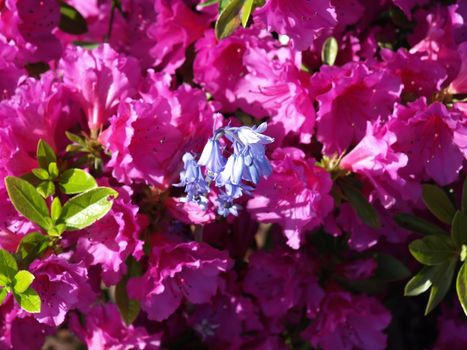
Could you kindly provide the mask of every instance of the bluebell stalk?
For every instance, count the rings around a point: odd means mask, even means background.
[[[222,189],[216,200],[218,214],[224,216],[231,214],[236,216],[241,207],[233,201],[245,194],[250,194],[255,189],[246,183],[258,184],[261,177],[267,178],[272,172],[272,168],[265,154],[265,145],[272,143],[274,139],[262,133],[268,128],[266,122],[258,126],[225,127],[213,131],[213,136],[207,142],[197,163],[191,154],[187,153],[183,156],[184,168],[181,174],[181,182],[177,186],[186,186],[185,190],[187,194],[185,200],[198,202],[205,209],[208,203],[207,196],[211,183]],[[223,149],[219,141],[224,135],[232,144],[232,152],[229,157],[225,158]],[[204,178],[201,169],[202,165],[206,169]]]

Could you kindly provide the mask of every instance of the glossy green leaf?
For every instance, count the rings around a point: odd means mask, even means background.
[[[103,217],[111,208],[113,203],[111,198],[115,198],[119,195],[115,190],[107,187],[99,187],[80,194],[67,201],[63,206],[59,222],[65,224],[67,230],[77,230],[82,229],[91,225],[96,221]]]
[[[59,172],[58,167],[56,162],[50,162],[48,166],[48,172],[50,176],[50,178],[55,179],[59,174]]]
[[[249,19],[253,9],[254,1],[255,0],[244,0],[244,4],[241,11],[241,18],[242,26],[245,27],[247,26],[248,22]]]
[[[21,268],[25,268],[37,258],[41,256],[45,252],[49,246],[50,238],[38,232],[32,232],[22,238],[18,246],[16,254],[18,259],[18,262]]]
[[[425,315],[432,311],[442,300],[445,296],[449,290],[451,285],[457,260],[458,259],[451,259],[435,267],[435,271],[432,278],[432,284],[429,299],[425,311]]]
[[[61,3],[60,10],[61,15],[60,17],[59,28],[63,31],[67,33],[77,35],[86,33],[88,31],[86,19],[74,8],[65,3]]]
[[[436,186],[427,184],[423,186],[423,200],[428,209],[441,221],[450,225],[455,213],[455,209],[452,203],[446,193],[440,188]]]
[[[425,266],[413,277],[408,281],[405,287],[404,292],[404,296],[416,296],[425,292],[431,287],[432,283],[432,279],[435,272],[438,267],[436,266]]]
[[[62,206],[59,198],[57,197],[55,197],[52,202],[51,207],[51,217],[54,222],[58,220],[61,214],[62,210]]]
[[[240,13],[243,5],[243,0],[232,0],[222,11],[215,25],[215,31],[217,39],[223,39],[227,37],[233,33],[235,29],[239,27],[241,23]]]
[[[7,286],[14,278],[18,270],[17,262],[13,256],[8,252],[6,250],[0,249],[0,286]]]
[[[453,219],[451,227],[451,236],[453,241],[459,248],[463,245],[467,245],[467,215],[460,211],[457,211]]]
[[[47,170],[40,168],[35,168],[37,169],[32,169],[32,173],[39,179],[41,180],[45,180],[49,179],[49,174]]]
[[[456,285],[457,295],[465,314],[467,315],[467,268],[466,263],[463,263],[457,275]]]
[[[13,293],[16,300],[21,307],[23,309],[28,312],[33,313],[39,313],[41,309],[41,301],[40,297],[36,291],[30,287],[22,293]]]
[[[5,288],[1,288],[0,291],[0,306],[3,303],[8,294],[8,290]]]
[[[51,196],[55,193],[55,184],[51,181],[43,181],[38,185],[36,189],[39,194],[44,198],[47,198]]]
[[[447,260],[457,256],[458,252],[448,236],[435,235],[431,235],[414,241],[409,244],[409,250],[416,260],[425,265],[437,265],[443,263]]]
[[[49,163],[54,162],[57,160],[56,155],[54,151],[48,143],[41,139],[38,143],[37,147],[36,156],[41,167],[42,168],[48,170],[48,167]]]
[[[13,289],[15,293],[19,293],[20,294],[26,291],[29,287],[35,278],[33,274],[28,271],[24,270],[21,270],[17,272],[17,273],[14,277]]]
[[[59,182],[59,187],[62,192],[66,194],[74,194],[83,192],[97,187],[96,181],[92,175],[88,173],[81,169],[68,169],[60,175]]]
[[[51,226],[51,219],[50,219],[47,205],[45,201],[31,184],[21,178],[9,176],[5,178],[5,182],[8,194],[16,210],[28,219],[46,229]]]
[[[338,44],[337,40],[333,37],[332,36],[327,38],[323,44],[321,54],[321,58],[322,62],[330,66],[333,66],[337,57],[338,51]]]
[[[358,215],[362,221],[371,227],[376,228],[380,228],[380,223],[379,216],[375,208],[370,204],[365,196],[355,187],[349,184],[345,183],[342,185],[342,189],[347,199]]]
[[[419,217],[413,215],[407,214],[399,214],[394,218],[398,225],[404,228],[418,233],[427,234],[436,234],[447,235],[448,233],[442,228],[434,224]]]
[[[389,281],[395,281],[404,279],[410,277],[410,272],[404,264],[393,256],[386,254],[378,254],[375,258],[378,264],[378,266],[375,272],[375,278],[382,280]]]
[[[140,276],[142,272],[141,266],[134,258],[130,257],[127,261],[128,271],[127,275],[118,283],[116,287],[115,294],[116,302],[119,308],[122,318],[125,322],[128,325],[134,322],[138,315],[140,311],[140,304],[137,300],[129,299],[126,288],[129,277],[133,277]]]

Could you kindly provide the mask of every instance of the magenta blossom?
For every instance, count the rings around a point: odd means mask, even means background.
[[[386,336],[382,331],[389,325],[391,318],[390,313],[376,299],[363,295],[353,295],[349,293],[341,291],[333,291],[327,293],[322,304],[322,310],[318,315],[315,321],[303,332],[303,336],[311,341],[311,345],[320,347],[324,350],[332,350],[336,349],[345,350],[359,349],[364,350],[382,350],[386,348]]]
[[[305,155],[301,150],[294,148],[278,148],[272,155],[272,162],[273,172],[269,179],[259,183],[253,198],[248,203],[248,211],[260,222],[278,223],[284,228],[284,233],[288,239],[288,245],[295,249],[299,248],[303,239],[304,230],[315,228],[321,224],[324,218],[333,209],[333,200],[329,193],[332,186],[330,175],[323,169],[315,165],[313,159],[305,159]]]
[[[119,102],[125,98],[134,94],[140,75],[138,62],[133,58],[118,54],[108,44],[104,44],[92,51],[77,47],[69,47],[64,54],[62,59],[59,64],[59,68],[63,73],[63,78],[64,84],[70,88],[76,95],[77,100],[79,101],[88,121],[88,125],[91,130],[97,130],[103,127],[108,120],[115,111]]]
[[[77,308],[84,311],[88,309],[96,297],[89,284],[87,270],[83,263],[70,263],[68,254],[53,255],[41,260],[35,260],[29,267],[30,271],[36,276],[32,286],[36,290],[40,296],[42,301],[41,312],[34,315],[35,319],[42,323],[52,326],[58,326],[62,324],[68,311]]]
[[[330,29],[336,25],[336,12],[329,0],[320,0],[311,2],[306,0],[297,0],[293,1],[281,0],[267,0],[265,5],[255,12],[255,17],[267,24],[269,30],[274,31],[287,36],[293,40],[294,46],[297,50],[304,50],[310,47],[315,39],[324,31]]]
[[[427,106],[426,100],[422,98],[410,104],[406,107],[401,105],[397,107],[392,118],[388,123],[389,130],[397,135],[397,142],[392,145],[393,151],[405,153],[408,157],[408,164],[398,172],[406,179],[423,180],[432,179],[442,186],[449,184],[455,181],[467,155],[467,144],[466,140],[467,130],[467,120],[463,112],[454,108],[448,109],[442,104],[437,102]]]
[[[373,70],[361,63],[349,63],[341,67],[333,67],[323,66],[320,72],[312,76],[312,83],[315,87],[319,109],[317,116],[317,139],[325,145],[323,152],[329,155],[336,152],[340,153],[353,144],[359,142],[364,135],[367,121],[374,121],[379,118],[383,120],[392,113],[394,103],[400,95],[402,88],[399,78],[384,70]]]
[[[159,333],[148,334],[144,327],[126,326],[122,320],[117,306],[111,303],[93,306],[90,311],[86,313],[86,317],[83,325],[80,321],[77,316],[73,314],[70,323],[71,328],[86,344],[89,349],[127,350],[156,350],[160,349],[161,337]]]
[[[131,255],[138,259],[143,255],[142,247],[143,243],[138,237],[141,229],[140,225],[142,218],[138,216],[138,207],[131,203],[130,196],[132,191],[127,187],[117,188],[113,188],[119,191],[119,197],[115,200],[111,211],[103,218],[90,227],[82,231],[77,232],[78,239],[76,249],[76,257],[90,265],[100,265],[102,269],[102,280],[107,285],[113,285],[118,283],[123,275],[127,273],[126,259]]]
[[[180,305],[185,299],[189,302],[195,304],[207,303],[215,294],[220,282],[220,273],[225,271],[231,267],[231,261],[226,252],[219,251],[203,243],[192,242],[175,244],[170,242],[166,242],[154,247],[150,259],[150,265],[145,274],[141,277],[129,279],[127,290],[131,298],[139,300],[142,308],[147,314],[149,319],[160,321],[167,319]]]
[[[182,156],[187,151],[199,151],[212,132],[213,118],[213,111],[204,94],[198,90],[182,84],[175,92],[169,89],[169,76],[153,75],[148,82],[152,84],[148,92],[143,92],[145,101],[129,101],[120,104],[117,113],[110,121],[110,126],[101,136],[101,141],[107,150],[113,153],[111,159],[106,165],[112,170],[112,175],[122,183],[130,184],[134,182],[142,182],[154,185],[160,188],[167,188],[178,180],[178,172],[182,167]]]

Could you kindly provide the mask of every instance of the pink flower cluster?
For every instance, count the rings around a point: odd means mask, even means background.
[[[467,320],[447,302],[427,327],[438,328],[438,338],[417,341],[425,331],[404,326],[420,314],[419,301],[404,299],[399,284],[383,280],[379,256],[389,254],[410,265],[407,245],[414,236],[394,223],[395,213],[427,214],[422,202],[421,185],[428,182],[459,191],[467,170],[467,1],[391,0],[267,0],[253,11],[248,24],[220,41],[213,30],[220,5],[203,6],[199,0],[39,0],[0,0],[0,248],[14,253],[22,237],[38,228],[16,212],[7,195],[3,180],[6,175],[22,176],[38,166],[35,156],[37,142],[43,138],[65,162],[70,161],[65,132],[87,135],[92,151],[81,162],[101,183],[120,192],[109,214],[85,230],[64,233],[59,250],[32,262],[29,268],[42,301],[41,313],[31,314],[20,309],[10,294],[0,307],[0,349],[38,349],[62,327],[69,330],[90,349],[214,349],[279,350],[283,349],[378,350],[404,343],[407,349],[467,349]],[[216,128],[260,125],[267,121],[266,135],[275,140],[265,148],[273,172],[236,200],[239,216],[220,217],[214,207],[221,191],[210,192],[206,207],[182,200],[183,192],[178,186],[185,152],[199,156]],[[380,225],[367,225],[336,184],[341,181],[351,181],[379,215]],[[64,4],[80,14],[87,28],[74,34],[62,26]],[[322,47],[330,36],[338,42],[335,63],[322,61]],[[125,322],[122,296],[138,307],[131,322]]]

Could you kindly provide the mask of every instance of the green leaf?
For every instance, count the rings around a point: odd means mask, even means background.
[[[51,181],[43,181],[38,185],[36,189],[39,194],[44,198],[47,198],[55,193],[55,184]]]
[[[404,292],[404,296],[416,296],[425,292],[431,287],[432,283],[432,279],[435,272],[436,272],[437,266],[425,266],[413,277],[408,281],[405,287]]]
[[[452,203],[446,193],[442,189],[438,187],[433,185],[425,184],[423,187],[423,200],[428,209],[441,221],[447,224],[451,224],[453,218],[455,213],[455,209]]]
[[[409,244],[409,250],[416,260],[425,265],[437,265],[443,263],[447,260],[457,256],[458,252],[448,236],[435,235],[431,235],[420,239],[416,240]]]
[[[377,254],[375,258],[378,264],[378,266],[375,272],[375,278],[387,281],[395,281],[404,279],[410,276],[410,272],[404,264],[397,259],[390,255],[386,254]]]
[[[1,288],[0,291],[0,304],[2,304],[7,296],[8,294],[8,290],[5,288]]]
[[[463,213],[467,215],[467,177],[464,182],[462,193],[461,210],[462,208]]]
[[[232,0],[222,11],[215,25],[216,37],[220,40],[225,38],[232,34],[235,30],[235,29],[239,27],[241,23],[240,14],[243,4],[243,0]]]
[[[73,44],[73,45],[81,47],[85,49],[91,50],[99,47],[101,43],[97,42],[76,40],[72,42]]]
[[[338,44],[337,40],[333,37],[332,36],[327,38],[323,44],[321,54],[321,58],[322,62],[330,66],[333,66],[337,57],[338,51]]]
[[[22,238],[18,246],[16,254],[18,258],[18,262],[21,268],[25,268],[37,258],[41,256],[43,252],[45,252],[49,246],[50,238],[38,232],[32,232]]]
[[[113,203],[110,197],[116,198],[119,194],[114,190],[107,187],[99,187],[80,194],[67,201],[63,206],[59,222],[64,223],[67,230],[79,230],[91,225],[96,221],[103,217],[111,208]]]
[[[37,149],[36,156],[41,167],[42,168],[48,170],[48,165],[52,162],[56,162],[57,159],[54,151],[49,144],[48,145],[45,141],[41,139],[38,143]]]
[[[61,214],[62,210],[62,206],[59,198],[57,197],[55,197],[52,202],[51,207],[51,217],[54,222],[57,221]]]
[[[400,214],[394,217],[397,224],[402,227],[409,230],[419,233],[428,234],[438,234],[445,235],[449,234],[445,230],[434,224],[419,217],[413,215],[407,214]]]
[[[32,169],[32,172],[38,179],[43,180],[48,180],[49,178],[49,174],[47,170],[40,168],[34,168],[36,169]]]
[[[25,292],[29,287],[35,278],[33,274],[28,271],[24,270],[21,270],[17,272],[17,273],[14,277],[14,281],[13,288],[14,292],[20,294]]]
[[[69,169],[62,173],[59,179],[59,187],[62,192],[66,194],[74,194],[83,192],[97,187],[97,183],[93,176],[83,170],[79,169]]]
[[[453,219],[451,227],[451,237],[456,246],[460,248],[463,245],[467,245],[467,215],[460,211],[457,211]]]
[[[9,176],[5,178],[5,182],[8,194],[16,210],[31,221],[46,229],[51,226],[51,220],[49,217],[49,213],[47,205],[44,199],[39,194],[33,186],[23,179],[16,177]]]
[[[33,289],[29,288],[22,293],[13,293],[16,300],[21,307],[23,309],[28,312],[33,313],[39,313],[41,309],[41,301],[40,297],[37,292]]]
[[[458,259],[451,259],[437,266],[436,266],[434,274],[432,278],[432,285],[428,302],[425,311],[425,315],[432,311],[442,300],[445,296],[450,288],[452,281],[456,264]]]
[[[7,286],[14,278],[18,270],[17,262],[11,254],[5,250],[0,249],[0,286]]]
[[[457,295],[465,314],[467,315],[467,270],[466,263],[463,263],[457,275],[456,285]]]
[[[379,216],[375,208],[370,204],[365,196],[354,186],[347,183],[342,184],[342,189],[346,197],[362,221],[371,227],[376,228],[380,228],[380,223]]]
[[[127,325],[129,325],[134,322],[138,315],[140,311],[140,304],[137,300],[129,299],[126,288],[129,277],[133,277],[140,276],[142,272],[141,266],[134,258],[130,257],[127,261],[128,269],[128,274],[118,283],[116,287],[115,294],[116,302],[119,308],[122,318]]]
[[[219,2],[221,0],[208,0],[204,2],[199,4],[199,5],[201,8],[213,5]]]
[[[242,12],[241,15],[242,26],[245,27],[247,26],[252,10],[253,10],[254,0],[245,0],[244,4],[241,11]]]
[[[81,137],[77,135],[67,131],[65,133],[67,138],[71,141],[78,144],[82,146],[86,146],[86,141]]]
[[[50,162],[48,168],[48,172],[51,178],[54,179],[58,176],[59,172],[58,167],[56,162]]]
[[[61,3],[60,11],[61,15],[59,24],[59,28],[66,33],[78,35],[86,33],[88,30],[87,24],[85,18],[74,8],[64,3]]]

